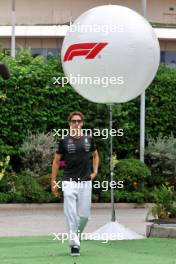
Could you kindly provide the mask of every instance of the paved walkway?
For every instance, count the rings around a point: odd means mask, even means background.
[[[22,205],[0,205],[0,236],[20,236],[43,235],[51,235],[54,233],[62,233],[66,232],[62,204],[46,204],[42,205],[32,204]],[[131,208],[131,206],[125,205],[115,205],[119,207],[116,211],[118,222],[122,224],[136,232],[140,234],[145,235],[146,231],[146,224],[145,219],[148,209],[149,208]],[[90,232],[94,231],[103,225],[109,222],[111,218],[111,210],[110,205],[103,204],[99,205],[93,204],[91,217],[87,226],[84,232]]]

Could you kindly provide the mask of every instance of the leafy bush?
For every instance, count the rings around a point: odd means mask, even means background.
[[[111,202],[111,191],[110,190],[108,191],[102,191],[101,194],[101,199],[100,197],[101,202],[107,203]]]
[[[13,201],[13,195],[8,193],[1,193],[0,191],[0,203],[8,203]]]
[[[155,139],[151,137],[148,138],[148,146],[146,149],[146,160],[149,165],[150,165],[153,177],[150,180],[150,184],[156,185],[160,185],[166,182],[167,181],[174,185],[176,182],[176,137],[175,139],[172,133],[169,137],[164,136],[163,138],[162,134],[158,134],[160,135]]]
[[[98,195],[93,193],[92,196],[92,201],[93,203],[97,203],[99,199]]]
[[[115,192],[115,202],[126,202],[131,203],[129,202],[136,203],[153,202],[154,198],[153,197],[153,192],[150,191],[144,188],[145,189],[143,189],[139,191],[134,191],[132,192],[124,190],[120,190]]]
[[[123,180],[124,182],[124,186],[125,190],[136,190],[140,189],[144,182],[145,181],[151,176],[151,173],[149,169],[144,163],[139,160],[135,159],[123,159],[125,160],[120,160],[116,165],[114,169],[114,179],[116,182],[120,180]]]
[[[9,164],[10,158],[10,156],[8,156],[4,159],[6,160],[1,160],[0,163],[0,181],[2,179]]]
[[[124,190],[119,190],[118,192],[118,190],[114,192],[114,198],[115,202],[132,202],[131,195],[132,194],[128,191]]]
[[[114,200],[117,204],[119,202],[136,203],[153,202],[154,202],[154,197],[153,190],[149,190],[145,188],[141,189],[143,190],[137,191],[133,191],[133,192],[125,190],[120,189],[118,190],[114,190]],[[111,192],[109,189],[109,191],[101,193],[101,202],[111,202]]]
[[[28,175],[21,175],[19,178],[19,174],[16,180],[15,191],[15,198],[16,202],[24,202],[27,200],[33,202],[31,201],[36,201],[40,202],[44,201],[44,192],[43,190],[37,182],[36,182],[34,178]]]
[[[51,172],[51,164],[53,157],[54,149],[56,148],[56,144],[53,135],[49,133],[48,134],[40,133],[36,135],[29,134],[23,142],[23,143],[19,150],[21,154],[22,163],[24,169],[29,171],[30,172],[36,177],[43,176]]]
[[[56,200],[51,193],[45,192],[34,177],[25,173],[19,174],[11,173],[13,174],[8,174],[4,176],[4,177],[0,183],[0,190],[1,202],[9,202],[26,203],[35,202],[39,203],[48,202],[52,202],[56,201]]]
[[[155,187],[154,193],[154,197],[156,205],[148,212],[153,214],[152,215],[156,218],[162,219],[165,218],[171,218],[176,217],[176,192],[174,191],[174,187],[163,185],[161,187],[157,188]]]

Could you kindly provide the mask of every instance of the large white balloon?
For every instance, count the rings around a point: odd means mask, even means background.
[[[131,9],[122,6],[114,5],[104,5],[88,10],[79,17],[70,28],[64,40],[61,53],[63,69],[65,74],[70,81],[70,83],[77,92],[88,100],[99,103],[105,103],[126,102],[140,95],[149,85],[152,81],[155,75],[159,65],[160,54],[159,43],[154,31],[150,24],[140,15]]]

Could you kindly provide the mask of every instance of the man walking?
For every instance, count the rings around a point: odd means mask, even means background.
[[[70,129],[69,135],[59,141],[53,162],[52,168],[51,187],[53,193],[56,197],[59,195],[58,190],[56,187],[56,179],[58,171],[58,164],[61,159],[65,159],[64,180],[63,184],[64,202],[64,213],[65,215],[69,238],[69,245],[71,249],[71,256],[80,256],[80,243],[79,234],[81,234],[88,220],[90,213],[91,204],[92,182],[97,175],[99,162],[99,156],[93,138],[87,135],[83,135],[82,130],[84,118],[83,114],[80,112],[72,112],[68,118]],[[91,154],[92,156],[92,162],[91,159]]]

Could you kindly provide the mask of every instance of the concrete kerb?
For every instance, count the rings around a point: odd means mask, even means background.
[[[147,237],[151,237],[168,238],[176,238],[176,224],[150,224],[152,225],[147,225],[146,230],[146,235]]]
[[[9,204],[0,204],[0,209],[22,209],[52,209],[63,208],[63,203],[41,203],[43,204],[35,203],[13,203]],[[150,208],[155,204],[151,203],[140,204],[134,203],[115,203],[115,208],[118,209],[129,209],[146,208]],[[107,208],[111,208],[111,203],[92,203],[92,209],[97,208],[95,209]]]

